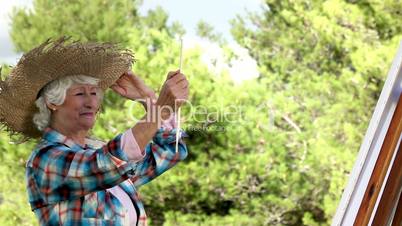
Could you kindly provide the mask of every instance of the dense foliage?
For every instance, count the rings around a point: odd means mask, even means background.
[[[387,72],[401,36],[401,5],[400,1],[290,0],[266,0],[260,12],[233,20],[232,35],[258,61],[260,77],[235,86],[225,71],[219,74],[212,73],[201,60],[202,50],[196,48],[185,52],[184,71],[190,82],[190,101],[182,110],[184,126],[190,136],[186,141],[191,152],[185,161],[156,180],[140,189],[152,225],[328,225],[334,213],[380,92]],[[85,1],[35,0],[33,10],[16,9],[13,14],[11,36],[18,50],[25,52],[50,37],[69,35],[75,39],[116,42],[134,51],[137,60],[132,69],[157,91],[168,71],[177,69],[179,62],[179,45],[177,37],[185,32],[178,22],[167,26],[168,15],[160,7],[142,16],[137,12],[142,2],[126,0],[105,1],[101,0]],[[0,225],[37,225],[27,202],[24,177],[24,163],[35,142],[15,145],[3,130],[0,134]],[[144,113],[140,105],[125,100],[108,91],[105,97],[103,110],[93,131],[97,137],[106,140],[130,127]],[[207,23],[199,23],[199,34],[218,42],[227,52],[228,64],[235,57]],[[8,74],[9,68],[5,67],[2,74]]]

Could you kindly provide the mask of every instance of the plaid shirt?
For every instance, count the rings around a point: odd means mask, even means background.
[[[184,159],[187,155],[187,149],[185,144],[180,141],[178,154],[175,153],[175,140],[176,129],[168,130],[162,128],[158,130],[151,143],[146,146],[144,158],[138,162],[129,161],[124,151],[120,148],[121,134],[117,136],[101,148],[96,149],[89,145],[81,146],[51,128],[46,128],[42,139],[33,151],[27,163],[26,172],[28,194],[31,207],[42,225],[122,225],[125,220],[125,209],[116,197],[106,190],[116,185],[123,189],[130,197],[136,209],[138,218],[137,225],[146,225],[146,214],[142,203],[135,188],[147,183],[173,166],[179,161]]]

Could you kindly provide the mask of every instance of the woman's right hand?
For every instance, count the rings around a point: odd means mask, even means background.
[[[155,100],[156,98],[154,91],[145,84],[144,81],[137,76],[131,71],[127,71],[129,72],[124,73],[111,87],[115,92],[124,97],[131,100],[140,102],[144,105],[147,99]]]
[[[157,100],[156,104],[164,110],[171,110],[175,112],[179,107],[187,101],[189,91],[188,86],[188,82],[184,74],[181,73],[179,69],[178,71],[169,72],[166,80],[162,87],[161,91]],[[173,113],[172,111],[168,113]]]

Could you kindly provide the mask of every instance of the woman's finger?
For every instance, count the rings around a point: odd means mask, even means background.
[[[123,95],[126,93],[125,89],[124,89],[121,87],[117,85],[113,85],[111,86],[112,90],[113,90],[118,93],[118,94]]]
[[[181,70],[176,70],[178,71],[173,71],[169,72],[167,76],[167,80],[171,79],[172,78],[181,72],[179,71]]]
[[[181,86],[181,83],[183,83],[187,82],[187,78],[186,80],[185,76],[181,75],[178,75],[167,81],[167,83],[168,83],[173,86],[173,87],[177,85]]]
[[[177,82],[176,84],[180,87],[187,86],[188,84],[188,82],[186,78],[183,78],[183,79]]]
[[[126,74],[129,76],[134,76],[134,73],[130,70],[131,71],[127,71]]]
[[[133,74],[132,78],[135,83],[138,84],[142,86],[146,86],[144,81],[140,78],[138,76],[134,76]]]

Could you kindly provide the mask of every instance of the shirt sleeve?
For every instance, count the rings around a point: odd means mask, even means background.
[[[33,209],[39,208],[54,203],[66,200],[76,199],[92,192],[112,187],[131,177],[136,173],[137,163],[129,161],[125,153],[121,148],[121,135],[119,135],[102,147],[96,150],[92,149],[73,151],[69,147],[59,144],[49,145],[39,150],[33,159],[27,165],[27,176],[30,195],[30,202]]]
[[[162,128],[167,129],[165,130],[170,130],[175,128],[177,127],[176,120],[176,114],[174,113],[172,113],[170,117],[166,120],[162,121]]]
[[[150,181],[163,173],[175,165],[180,161],[186,158],[187,154],[188,154],[187,147],[181,138],[186,134],[182,131],[180,131],[180,138],[178,146],[178,150],[176,154],[175,148],[176,134],[177,129],[175,128],[169,130],[163,127],[162,126],[157,132],[153,139],[145,148],[145,156],[142,161],[138,162],[137,171],[136,175],[131,178],[132,181],[136,187],[138,187],[149,182]]]
[[[145,151],[140,149],[140,148],[132,132],[132,130],[131,128],[127,130],[122,134],[121,143],[121,148],[126,154],[128,158],[133,160],[134,161],[140,161],[145,155]]]
[[[126,154],[128,158],[133,160],[134,161],[140,161],[144,156],[145,158],[145,150],[141,150],[132,132],[132,131],[131,127],[122,134],[121,141],[121,148]],[[173,113],[169,119],[163,121],[161,127],[162,128],[166,130],[171,130],[175,128],[176,128],[176,118],[175,120],[176,115]]]

